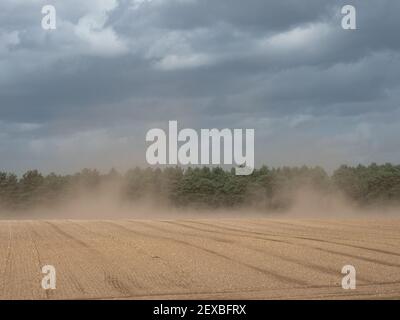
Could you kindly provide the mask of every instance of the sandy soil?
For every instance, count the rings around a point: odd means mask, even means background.
[[[28,221],[0,221],[0,299],[6,299],[279,299],[284,298],[297,299],[400,298],[400,220],[389,219],[367,220],[232,219],[213,220],[137,221],[72,221],[68,220]],[[357,273],[357,290],[345,290],[341,288],[342,267],[348,264],[355,266]],[[57,271],[57,288],[53,290],[42,290],[41,285],[43,265],[54,265]]]

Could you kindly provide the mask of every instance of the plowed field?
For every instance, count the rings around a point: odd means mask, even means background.
[[[390,219],[360,220],[238,219],[222,219],[218,220],[176,220],[166,221],[102,220],[80,221],[76,220],[0,221],[0,299],[271,299],[307,299],[400,298],[400,220]],[[342,277],[341,270],[344,265],[353,265],[356,269],[357,290],[344,290],[341,285]],[[41,286],[43,275],[40,269],[45,265],[53,265],[56,269],[56,290],[44,290]]]

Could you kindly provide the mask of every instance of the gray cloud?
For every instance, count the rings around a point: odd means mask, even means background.
[[[48,32],[41,29],[41,8],[49,1],[35,0],[27,1],[3,0],[0,5],[0,143],[2,169],[20,171],[34,167],[44,170],[76,170],[84,166],[117,167],[125,168],[144,161],[144,139],[147,129],[156,126],[165,126],[168,120],[177,119],[181,126],[204,127],[251,127],[257,130],[257,162],[271,164],[319,164],[331,168],[343,162],[400,161],[397,139],[400,133],[398,124],[400,88],[400,42],[396,39],[400,24],[396,12],[400,11],[400,3],[390,0],[376,2],[354,1],[288,0],[276,1],[256,0],[244,1],[178,0],[126,0],[50,1],[57,10],[57,30]],[[340,7],[345,4],[356,5],[358,30],[346,31],[341,28]]]

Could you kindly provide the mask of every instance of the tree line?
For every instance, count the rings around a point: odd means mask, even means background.
[[[264,166],[255,170],[251,176],[236,176],[234,170],[225,170],[219,167],[211,168],[207,167],[185,168],[177,167],[132,169],[122,174],[113,169],[107,173],[101,173],[97,170],[85,169],[78,173],[70,175],[58,175],[54,173],[44,175],[36,170],[28,171],[20,177],[12,173],[0,172],[0,208],[8,210],[28,210],[34,207],[58,205],[62,200],[73,200],[77,193],[88,192],[95,195],[105,186],[115,186],[120,198],[128,203],[148,198],[155,199],[160,203],[178,207],[215,208],[233,208],[250,205],[262,210],[281,210],[289,208],[293,201],[293,194],[302,188],[306,187],[328,195],[338,191],[345,197],[360,206],[386,205],[396,205],[400,203],[400,166],[389,164],[380,165],[372,164],[368,166],[342,166],[329,175],[322,167],[291,167],[271,168]]]

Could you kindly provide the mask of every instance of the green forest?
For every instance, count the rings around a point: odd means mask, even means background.
[[[55,206],[64,200],[72,200],[77,193],[90,192],[95,195],[104,186],[115,186],[121,199],[127,203],[150,197],[162,203],[177,207],[216,208],[231,208],[251,205],[262,210],[283,210],[289,208],[293,200],[290,195],[303,187],[312,188],[328,195],[338,192],[358,206],[366,207],[377,205],[398,205],[400,201],[400,166],[389,164],[382,165],[372,164],[368,166],[359,165],[354,167],[343,165],[330,175],[321,167],[291,167],[271,168],[264,166],[255,170],[251,176],[236,176],[233,170],[224,170],[220,168],[185,168],[177,167],[132,169],[122,174],[113,169],[107,173],[101,173],[97,170],[87,169],[72,175],[42,174],[36,170],[29,171],[19,177],[13,173],[0,172],[0,209],[11,211],[20,211],[43,206],[48,207]]]

